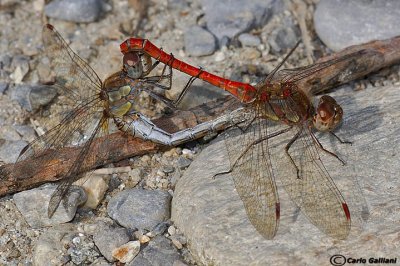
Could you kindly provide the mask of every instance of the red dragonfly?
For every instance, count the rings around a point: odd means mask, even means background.
[[[48,209],[48,216],[51,218],[68,191],[72,182],[76,181],[83,170],[89,170],[86,164],[86,159],[90,156],[100,157],[102,155],[90,153],[91,144],[95,138],[108,132],[109,119],[113,121],[120,127],[125,126],[122,120],[123,116],[129,116],[132,120],[147,123],[151,129],[163,136],[165,132],[153,128],[152,124],[143,118],[134,106],[137,95],[143,91],[173,107],[175,103],[152,91],[154,87],[165,89],[171,88],[172,69],[165,64],[160,75],[149,75],[160,62],[159,61],[152,63],[151,57],[130,57],[129,60],[140,60],[142,68],[134,70],[135,79],[127,78],[125,71],[121,70],[111,75],[103,83],[92,68],[76,54],[72,50],[52,25],[48,24],[43,27],[42,37],[46,53],[56,77],[54,84],[62,98],[59,106],[64,105],[71,107],[65,113],[59,124],[34,140],[22,150],[12,171],[7,171],[0,167],[0,175],[5,175],[9,178],[22,179],[35,175],[41,169],[46,168],[46,163],[52,160],[56,153],[50,151],[74,145],[82,145],[79,154],[66,174],[58,178],[63,180],[51,197]],[[29,159],[29,163],[17,163]],[[67,201],[63,201],[66,209],[68,208]]]
[[[179,60],[161,50],[147,39],[131,38],[119,45],[124,56],[123,63],[128,75],[141,64],[126,59],[135,55],[154,58],[182,72],[210,83],[229,92],[244,104],[244,114],[240,121],[230,130],[225,133],[225,140],[230,160],[231,166],[228,172],[232,174],[236,189],[243,202],[250,221],[261,235],[271,240],[277,232],[280,216],[280,204],[275,181],[276,171],[286,191],[295,205],[299,207],[310,221],[325,234],[338,239],[346,239],[351,229],[350,212],[347,203],[333,181],[320,158],[319,150],[345,163],[337,155],[325,149],[315,135],[313,131],[329,132],[342,142],[332,131],[342,121],[343,111],[339,104],[330,96],[322,96],[317,107],[313,106],[310,93],[297,86],[299,81],[332,65],[358,57],[362,51],[350,54],[345,57],[304,67],[293,69],[285,69],[278,71],[296,47],[285,58],[263,81],[254,86],[244,83],[233,81],[217,76]],[[284,135],[291,137],[284,149],[289,169],[277,170],[273,162],[277,158],[271,151],[271,139]],[[286,125],[284,129],[272,131],[275,122]]]

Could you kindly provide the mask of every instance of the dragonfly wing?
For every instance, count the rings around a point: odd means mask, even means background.
[[[296,82],[320,71],[336,64],[344,62],[349,62],[358,58],[367,52],[364,50],[360,50],[334,59],[318,63],[312,64],[308,66],[290,69],[283,69],[279,71],[274,75],[273,79],[282,82]]]
[[[60,183],[55,191],[51,196],[48,208],[48,217],[51,218],[57,209],[61,201],[67,193],[72,183],[79,179],[79,175],[82,168],[85,168],[85,163],[88,156],[90,152],[91,145],[94,139],[103,133],[105,133],[104,128],[107,128],[108,118],[102,118],[94,128],[90,134],[90,137],[81,148],[79,153],[77,157],[74,161],[67,174],[64,178],[62,182]],[[63,206],[66,208],[69,206]]]
[[[339,239],[343,239],[347,238],[351,226],[350,213],[347,205],[343,197],[331,178],[322,161],[318,153],[320,149],[312,138],[307,130],[303,130],[300,136],[293,144],[289,150],[290,155],[294,161],[299,170],[299,176],[298,178],[294,166],[291,174],[285,173],[279,174],[285,189],[294,203],[299,206],[308,219],[323,232],[332,237]]]
[[[50,61],[51,66],[56,75],[55,85],[62,88],[61,92],[75,100],[90,98],[96,96],[101,91],[102,82],[94,70],[82,59],[76,54],[72,50],[58,32],[54,28],[52,25],[48,24],[43,27],[42,36],[46,54]]]
[[[62,119],[59,124],[29,144],[21,153],[17,161],[24,160],[31,157],[38,157],[44,153],[47,149],[57,149],[69,145],[79,133],[83,134],[86,128],[91,126],[90,122],[97,114],[97,121],[100,117],[97,112],[102,111],[102,102],[99,97],[102,84],[99,78],[89,65],[73,52],[58,32],[51,25],[47,24],[43,28],[42,36],[46,52],[52,66],[57,75],[56,80],[56,85],[63,88],[63,91],[71,93],[76,96],[73,107]],[[81,94],[81,92],[91,92],[87,94]]]
[[[268,239],[272,239],[275,235],[279,224],[280,208],[275,182],[273,176],[268,147],[267,130],[266,121],[255,117],[253,112],[253,117],[247,125],[240,124],[225,133],[225,140],[231,164],[231,171],[236,189],[245,207],[249,220],[261,235]],[[262,142],[256,143],[254,142],[263,138],[266,138]]]
[[[50,25],[45,25],[42,32],[45,49],[50,60],[50,64],[57,76],[55,85],[62,89],[61,91],[74,100],[73,104],[57,125],[43,135],[38,137],[23,149],[18,159],[11,172],[6,174],[18,179],[28,178],[33,176],[47,167],[52,163],[58,162],[54,159],[57,155],[60,148],[76,145],[83,145],[78,156],[68,171],[61,173],[56,173],[59,177],[66,180],[57,190],[53,196],[50,205],[51,213],[57,208],[59,201],[65,194],[70,184],[77,179],[77,175],[81,172],[85,164],[84,159],[88,152],[92,141],[103,130],[107,129],[107,119],[103,117],[103,102],[100,98],[100,93],[102,84],[97,75],[89,65],[72,51],[57,31]]]

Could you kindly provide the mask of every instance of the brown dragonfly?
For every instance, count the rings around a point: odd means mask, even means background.
[[[86,159],[90,156],[102,156],[98,154],[89,154],[91,144],[95,138],[108,133],[110,119],[119,127],[126,126],[122,120],[123,116],[129,116],[131,120],[149,123],[150,129],[152,124],[143,118],[141,114],[136,110],[134,105],[139,93],[146,92],[152,97],[162,101],[169,106],[174,107],[175,103],[154,91],[152,88],[171,89],[172,69],[166,66],[162,67],[161,75],[150,75],[151,71],[161,62],[157,61],[153,62],[150,57],[142,56],[130,57],[128,61],[141,60],[140,69],[135,69],[135,79],[127,78],[126,72],[122,70],[111,75],[103,83],[92,68],[76,54],[72,50],[52,25],[48,24],[43,27],[42,35],[45,51],[55,74],[54,86],[58,88],[59,94],[73,104],[70,110],[66,112],[59,124],[34,140],[22,150],[17,160],[19,162],[30,159],[29,164],[18,163],[12,170],[5,173],[0,168],[0,173],[10,178],[19,179],[28,178],[47,166],[48,162],[52,160],[55,153],[51,151],[74,145],[81,145],[80,152],[66,175],[61,177],[62,181],[51,197],[48,209],[49,219],[53,216],[61,201],[66,195],[71,184],[78,179],[81,169],[86,169]],[[63,200],[64,207],[68,209],[67,202]],[[160,129],[158,133],[164,133]]]
[[[146,39],[131,38],[119,45],[125,57],[131,57],[136,54],[150,56],[180,71],[208,82],[229,92],[243,103],[244,109],[242,115],[224,135],[231,166],[228,172],[232,174],[236,189],[244,204],[249,219],[256,229],[267,239],[273,238],[277,232],[280,216],[280,204],[275,179],[276,173],[291,199],[303,212],[308,219],[323,232],[335,238],[346,239],[351,227],[350,211],[345,200],[326,169],[319,152],[337,159],[344,164],[345,162],[334,153],[324,148],[313,131],[328,132],[343,143],[332,131],[342,122],[343,111],[339,104],[331,97],[326,95],[321,97],[318,106],[315,108],[311,100],[312,95],[306,88],[302,88],[297,85],[303,79],[333,65],[351,61],[361,56],[364,51],[358,51],[340,58],[299,68],[279,70],[296,47],[294,47],[282,62],[262,81],[255,86],[223,78],[181,61],[166,53]],[[284,146],[284,154],[287,160],[287,166],[280,170],[276,167],[279,157],[271,150],[272,142],[282,137],[286,138],[287,142]],[[128,74],[136,67],[135,63],[131,64],[124,59],[124,66]],[[282,126],[274,131],[276,125]]]

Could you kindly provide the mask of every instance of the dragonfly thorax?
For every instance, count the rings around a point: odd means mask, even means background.
[[[340,105],[336,101],[336,100],[329,96],[325,95],[320,98],[318,106],[314,115],[313,116],[313,126],[318,130],[324,132],[331,131],[338,126],[342,120],[343,115],[343,111]]]
[[[126,79],[125,80],[126,74],[123,70],[112,75],[105,80],[103,84],[102,93],[102,98],[105,102],[105,108],[108,114],[108,116],[113,118],[118,117],[122,117],[127,114],[132,112],[134,102],[139,92],[136,88],[135,84],[128,83]]]
[[[306,94],[293,84],[277,82],[267,82],[258,88],[258,94],[255,102],[261,108],[256,108],[267,118],[276,121],[281,121],[289,125],[293,125],[298,124],[310,119],[314,113],[313,107],[309,99]]]

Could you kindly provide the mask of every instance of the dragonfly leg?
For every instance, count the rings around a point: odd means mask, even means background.
[[[176,109],[176,106],[174,105],[174,101],[171,100],[167,98],[163,95],[157,93],[153,91],[149,90],[145,89],[147,90],[143,90],[146,92],[153,98],[162,102],[170,108],[172,109]]]
[[[177,107],[180,103],[184,97],[194,81],[198,78],[203,71],[203,70],[200,66],[199,68],[199,72],[196,76],[192,76],[188,81],[183,89],[176,99],[173,102],[173,104]]]
[[[161,77],[160,80],[164,78],[168,78],[169,80],[169,86],[164,89],[169,90],[170,90],[172,85],[172,77],[173,73],[172,69],[172,65],[175,59],[172,53],[170,55],[170,59],[164,66],[162,72],[160,76]],[[165,75],[165,72],[168,65],[169,73]]]
[[[292,127],[288,127],[288,128],[283,129],[266,136],[256,140],[249,144],[243,151],[231,166],[229,170],[218,173],[213,175],[213,179],[217,176],[227,174],[232,172],[234,168],[242,157],[254,146],[268,139],[278,136],[291,130]]]
[[[334,157],[340,161],[343,165],[346,165],[346,162],[337,155],[334,153],[324,148],[322,144],[320,143],[318,139],[312,131],[311,127],[309,127],[309,130],[310,134],[318,148],[319,148],[326,153]]]
[[[299,169],[289,152],[290,147],[292,146],[294,142],[298,139],[302,132],[302,130],[299,130],[296,134],[289,142],[286,146],[285,148],[285,152],[286,154],[289,158],[291,162],[296,169],[297,178],[300,179],[300,173]]]
[[[344,141],[338,136],[334,133],[330,131],[328,132],[335,137],[340,143],[344,144],[348,144],[352,145],[352,142],[350,141]]]
[[[250,122],[244,127],[239,126],[239,124],[243,122],[244,121],[236,122],[231,126],[238,128],[242,133],[243,134],[245,133],[255,120],[256,118],[257,120],[257,116],[254,116]]]
[[[155,61],[152,65],[144,74],[144,76],[148,75],[151,71],[157,67],[161,61],[160,60],[159,61],[160,57],[156,58],[155,57]],[[144,52],[144,55],[142,52],[142,56],[150,56],[145,53]],[[163,49],[161,46],[160,50],[162,51]]]

